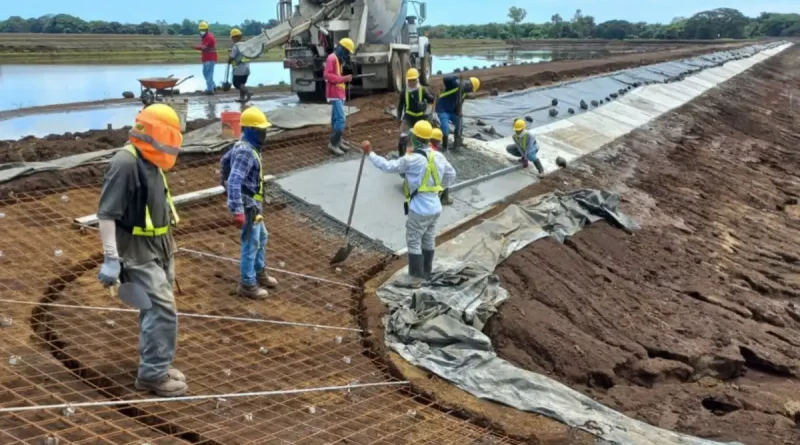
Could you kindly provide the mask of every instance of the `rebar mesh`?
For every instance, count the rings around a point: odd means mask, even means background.
[[[0,414],[0,443],[46,444],[50,436],[71,444],[333,444],[434,444],[511,443],[506,439],[450,415],[421,397],[411,397],[407,387],[385,386],[334,392],[193,402],[174,402],[85,408]],[[246,301],[235,295],[239,274],[237,263],[181,250],[176,256],[176,301],[180,312],[261,318],[356,328],[361,292],[337,283],[360,287],[364,280],[381,270],[392,255],[371,240],[354,238],[357,247],[345,264],[333,268],[327,264],[342,242],[343,227],[317,210],[284,194],[270,185],[264,217],[269,231],[268,266],[331,280],[327,283],[274,272],[280,284],[267,301]],[[133,388],[138,357],[138,320],[135,313],[2,303],[0,313],[4,325],[0,339],[0,409],[19,406],[142,398]],[[385,382],[393,380],[381,362],[371,359],[358,332],[181,317],[179,321],[178,351],[175,366],[186,374],[191,394],[219,394]],[[95,213],[103,175],[89,175],[70,187],[16,193],[0,205],[0,298],[19,301],[123,308],[96,280],[103,255],[97,230],[73,224],[75,218]],[[232,224],[222,195],[180,206],[181,226],[174,232],[179,247],[234,260],[239,258],[239,232]],[[270,141],[263,158],[266,173],[277,175],[331,160],[325,149],[326,137],[321,134]],[[173,196],[218,185],[219,154],[184,157],[169,178]],[[397,124],[389,119],[354,128],[353,140],[372,139],[377,151],[387,153],[394,150]]]

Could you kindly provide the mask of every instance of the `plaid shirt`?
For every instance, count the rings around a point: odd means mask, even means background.
[[[262,179],[259,161],[254,154],[254,148],[246,141],[240,140],[221,158],[221,181],[227,192],[227,205],[232,214],[244,213],[245,209],[256,207],[259,211],[263,210],[262,203],[247,195],[259,192]],[[250,193],[242,193],[243,189]],[[260,155],[260,152],[256,151]]]

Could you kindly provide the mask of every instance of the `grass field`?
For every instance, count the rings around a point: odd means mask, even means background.
[[[178,63],[195,62],[199,60],[199,52],[193,49],[194,45],[199,44],[200,37],[172,36],[107,35],[33,34],[0,34],[0,63],[9,64],[82,63]],[[496,40],[433,40],[432,45],[435,54],[463,54],[493,48],[500,48],[506,45],[504,41]],[[280,48],[275,48],[258,60],[271,61],[282,60],[284,51]],[[221,54],[225,54],[230,49],[231,41],[225,36],[217,36]]]

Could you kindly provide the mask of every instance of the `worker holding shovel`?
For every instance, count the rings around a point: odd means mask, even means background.
[[[240,101],[243,104],[250,100],[252,94],[246,86],[247,81],[250,74],[249,60],[245,58],[239,48],[238,44],[242,39],[242,33],[238,28],[233,28],[230,33],[231,38],[234,43],[230,51],[228,62],[233,67],[233,87],[239,91]]]
[[[324,69],[324,79],[326,83],[326,97],[332,106],[331,124],[333,129],[328,146],[329,152],[337,156],[341,156],[348,150],[347,146],[342,144],[342,140],[346,124],[346,116],[344,104],[347,94],[347,83],[352,81],[353,75],[342,75],[342,66],[348,62],[349,56],[355,52],[355,43],[350,38],[342,38],[333,52],[327,57]]]
[[[187,390],[186,377],[179,371],[171,367],[177,348],[177,316],[173,288],[175,278],[174,265],[175,244],[171,232],[171,226],[178,223],[179,218],[175,209],[164,172],[174,166],[183,139],[178,114],[166,104],[154,104],[142,110],[136,118],[134,127],[129,134],[129,144],[115,154],[107,166],[97,214],[105,259],[98,276],[99,281],[107,287],[115,286],[118,281],[128,288],[132,286],[140,295],[139,365],[135,386],[137,390],[152,392],[161,397],[183,396]],[[120,298],[126,301],[120,289]]]
[[[406,239],[409,259],[408,274],[411,279],[411,285],[417,286],[425,279],[430,278],[432,272],[435,246],[436,223],[442,211],[442,205],[439,194],[455,182],[456,171],[443,154],[432,149],[430,145],[433,129],[431,124],[424,119],[416,123],[411,131],[412,152],[396,160],[388,160],[372,152],[372,148],[369,140],[362,143],[363,150],[375,167],[386,173],[405,173],[404,191],[405,195],[404,210],[407,217],[406,224]]]
[[[221,181],[227,192],[227,205],[233,216],[233,224],[241,230],[241,257],[240,266],[241,280],[237,292],[241,297],[257,300],[265,299],[270,295],[265,288],[275,288],[278,282],[268,275],[266,269],[266,248],[269,234],[263,221],[264,175],[261,156],[266,140],[267,130],[271,125],[262,111],[255,107],[249,107],[242,114],[240,120],[242,131],[242,137],[221,159]]]

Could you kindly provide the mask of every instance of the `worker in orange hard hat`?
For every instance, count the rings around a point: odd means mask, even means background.
[[[177,348],[177,312],[173,293],[175,245],[170,228],[179,222],[164,171],[174,167],[183,139],[178,116],[172,108],[163,104],[155,104],[144,109],[139,113],[129,134],[129,144],[113,156],[106,169],[97,215],[104,254],[104,261],[98,275],[99,280],[106,288],[120,283],[132,283],[144,293],[151,304],[149,309],[140,311],[139,365],[135,387],[141,391],[149,391],[164,397],[182,396],[187,390],[186,377],[179,371],[171,367]]]
[[[401,121],[400,134],[400,139],[398,145],[398,157],[404,156],[408,148],[409,142],[409,130],[420,120],[427,118],[428,110],[428,105],[434,103],[435,97],[425,86],[421,85],[419,71],[415,68],[410,68],[406,74],[406,84],[404,89],[400,94],[399,101],[397,107],[397,119]]]

